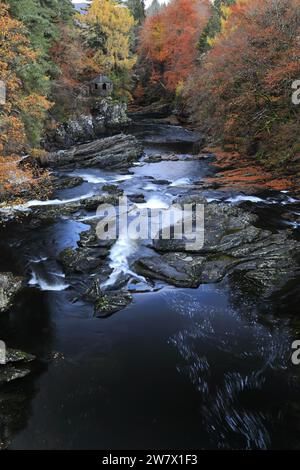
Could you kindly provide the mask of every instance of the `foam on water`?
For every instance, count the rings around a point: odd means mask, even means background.
[[[299,200],[292,197],[288,197],[286,201],[281,202],[282,205],[293,204],[299,202],[300,202]]]
[[[41,257],[39,258],[35,258],[31,260],[30,259],[30,263],[32,263],[37,264],[42,262],[47,261],[48,258],[46,257]]]
[[[91,192],[87,194],[82,196],[81,196],[69,199],[62,200],[58,199],[48,200],[43,201],[41,200],[32,200],[20,205],[14,205],[7,208],[5,209],[14,209],[22,211],[25,211],[33,207],[39,207],[53,205],[61,205],[86,199],[93,196],[95,194]]]
[[[137,250],[139,246],[139,242],[128,237],[120,237],[113,246],[110,253],[110,263],[109,265],[113,270],[109,278],[101,287],[107,288],[115,285],[120,277],[123,275],[128,275],[133,277],[141,281],[147,283],[144,277],[140,276],[132,271],[129,266],[129,259]]]
[[[95,215],[87,216],[82,217],[77,220],[80,222],[87,222],[92,220],[96,220],[102,217],[101,213],[100,215],[96,214]]]
[[[28,284],[31,286],[39,286],[39,288],[43,291],[62,291],[68,288],[70,286],[61,280],[61,278],[64,278],[64,275],[60,273],[49,273],[49,278],[51,279],[46,279],[33,270],[32,271],[32,276]]]
[[[170,187],[177,187],[189,185],[191,184],[191,182],[190,178],[180,178],[174,181],[174,182],[170,184]]]
[[[284,224],[289,226],[293,228],[294,229],[296,229],[300,228],[300,223],[295,221],[284,221]]]
[[[236,195],[238,196],[231,197],[227,199],[226,198],[226,202],[233,203],[237,203],[246,201],[255,203],[266,202],[267,202],[260,198],[255,196],[245,195]]]
[[[97,175],[90,173],[85,173],[78,172],[74,173],[71,173],[68,175],[74,177],[74,175],[83,179],[85,182],[93,184],[100,184],[109,183],[120,182],[132,179],[134,175],[129,175],[105,176],[107,177]]]
[[[78,173],[75,175],[83,179],[85,182],[97,184],[98,183],[106,183],[106,179],[102,177],[91,174],[85,173]],[[70,176],[75,176],[72,174],[70,174]]]
[[[144,203],[139,203],[135,205],[139,208],[159,209],[167,209],[169,208],[169,204],[157,195],[154,195],[150,197],[148,201]]]
[[[144,188],[144,190],[148,191],[152,191],[157,190],[157,186],[151,183],[147,184]]]
[[[120,182],[130,180],[135,176],[133,175],[121,175],[119,176],[118,176],[112,180],[110,181],[113,182]]]
[[[209,197],[211,198],[206,198],[206,199],[208,203],[213,202],[218,202],[221,200],[219,198]]]

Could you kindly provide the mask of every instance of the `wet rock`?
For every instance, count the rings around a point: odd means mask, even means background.
[[[80,239],[78,242],[78,247],[99,248],[104,248],[108,250],[115,242],[115,240],[102,240],[98,238],[96,232],[95,227],[93,227],[88,231],[82,232],[80,235]]]
[[[104,185],[103,187],[102,185],[102,190],[108,193],[114,194],[118,196],[122,196],[124,192],[124,191],[117,186],[115,185]]]
[[[3,227],[7,226],[11,223],[24,221],[29,216],[28,212],[25,212],[17,210],[12,207],[8,207],[1,209],[0,210],[0,226]]]
[[[24,288],[23,278],[15,276],[11,273],[0,273],[0,313],[7,311],[13,304],[14,299],[17,294]]]
[[[160,155],[151,155],[145,158],[144,161],[146,163],[158,163],[164,161],[179,161],[180,159],[181,158],[177,155],[169,154],[162,155],[158,154]]]
[[[132,301],[132,296],[127,292],[107,292],[96,299],[95,303],[95,316],[103,318],[103,317],[107,317],[127,307]]]
[[[203,247],[195,249],[192,244],[187,254],[187,246],[188,240],[160,239],[152,241],[156,251],[162,254],[151,258],[142,258],[136,262],[135,268],[138,273],[154,279],[161,279],[173,285],[194,287],[204,283],[217,282],[229,275],[237,274],[252,287],[259,295],[270,295],[275,291],[283,288],[287,281],[300,274],[300,247],[296,240],[290,239],[288,231],[273,233],[254,226],[257,219],[255,215],[241,209],[224,204],[210,204],[205,206],[205,235]],[[201,201],[201,196],[197,197],[189,195],[179,198],[182,204],[193,201]]]
[[[13,349],[7,349],[6,352],[5,356],[4,365],[7,364],[24,362],[22,363],[29,363],[35,360],[35,356],[25,352],[19,350]]]
[[[141,194],[132,194],[127,196],[131,202],[135,203],[136,204],[143,203],[145,202],[145,198],[144,194],[140,193]]]
[[[147,257],[139,259],[134,265],[134,268],[137,273],[144,276],[164,281],[177,287],[198,287],[202,268],[204,261],[205,261],[203,257],[195,256],[190,256],[189,254],[179,253],[169,253],[162,256]]]
[[[300,254],[299,245],[295,240],[287,238],[285,231],[275,234],[271,234],[266,238],[261,239],[249,246],[240,246],[231,250],[232,256],[239,261],[234,270],[240,272],[245,279],[255,289],[263,293],[272,294],[274,291],[282,289],[287,282],[299,275],[300,265]]]
[[[91,288],[85,293],[85,298],[90,301],[94,303],[94,310],[95,316],[103,318],[107,317],[123,309],[127,306],[132,302],[132,296],[128,292],[122,291],[103,291],[100,287],[99,280],[96,279],[93,284]]]
[[[141,293],[152,292],[160,290],[160,288],[155,289],[154,287],[154,283],[150,283],[134,278],[130,278],[128,279],[126,288],[129,292],[134,294]]]
[[[144,158],[143,162],[146,163],[157,163],[162,161],[162,157],[159,153],[158,155],[151,155]]]
[[[96,195],[82,200],[79,205],[74,206],[78,208],[83,208],[88,211],[95,211],[99,208],[98,207],[104,204],[109,204],[114,205],[118,204],[118,199],[121,194],[118,191],[114,192],[109,193],[111,194],[106,194]]]
[[[105,248],[79,248],[77,249],[67,248],[59,254],[59,260],[62,265],[65,272],[69,274],[70,273],[88,273],[93,271],[100,267],[104,263],[104,259],[107,255],[109,251]]]
[[[12,349],[7,349],[5,353],[4,357],[0,364],[0,385],[2,384],[11,382],[17,379],[22,378],[30,374],[31,368],[27,365],[35,360],[35,356],[18,350]]]
[[[93,196],[61,204],[57,204],[34,207],[29,215],[31,218],[30,224],[31,228],[36,228],[44,224],[52,223],[58,218],[64,216],[68,216],[85,211],[96,211],[98,207],[104,204],[109,204],[114,205],[118,204],[118,194],[113,194],[104,193],[102,194]]]
[[[126,103],[121,103],[113,101],[110,97],[93,102],[89,112],[85,115],[81,115],[76,118],[72,119],[58,127],[53,134],[48,136],[49,140],[46,144],[46,147],[53,146],[61,148],[69,148],[73,145],[95,139],[111,131],[119,131],[128,126],[131,121],[127,115],[127,107]]]
[[[155,180],[155,184],[160,185],[166,185],[170,184],[170,181],[169,180],[161,179],[157,179],[159,180]]]
[[[133,162],[138,160],[142,156],[143,150],[141,145],[135,137],[131,135],[119,134],[118,135],[101,139],[95,140],[89,143],[79,145],[68,150],[61,150],[56,152],[48,153],[40,159],[41,166],[64,167],[68,167],[72,166],[79,167],[94,167],[108,169],[115,169],[128,168]]]
[[[81,177],[63,176],[61,177],[54,177],[52,178],[50,183],[52,188],[55,190],[67,189],[77,187],[75,186],[80,186],[84,181]]]
[[[20,379],[25,377],[30,374],[31,370],[30,369],[22,368],[22,369],[11,366],[10,367],[0,368],[0,385],[2,384],[11,382],[17,379]]]

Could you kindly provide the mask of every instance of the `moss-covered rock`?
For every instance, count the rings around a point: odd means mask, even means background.
[[[21,277],[15,276],[11,273],[0,273],[0,313],[7,311],[13,305],[13,301],[15,297],[24,287],[24,279]]]

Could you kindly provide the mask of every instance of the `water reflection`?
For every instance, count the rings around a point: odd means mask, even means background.
[[[288,389],[287,377],[292,375],[290,355],[293,336],[289,326],[279,328],[261,323],[254,303],[246,305],[243,298],[235,299],[235,306],[232,305],[226,288],[218,289],[214,286],[207,286],[199,289],[197,296],[190,292],[169,291],[167,295],[172,309],[185,318],[185,327],[170,338],[170,342],[179,350],[182,361],[176,365],[178,372],[185,375],[193,384],[199,394],[199,403],[203,424],[214,448],[266,449],[276,442],[275,435],[279,432],[283,417],[279,412],[286,397],[297,394],[297,389]]]
[[[47,370],[48,363],[51,359],[52,342],[55,329],[48,310],[46,297],[40,292],[28,289],[19,300],[19,302],[8,316],[4,315],[0,316],[0,329],[1,339],[5,341],[6,345],[11,348],[19,349],[35,355],[38,359],[30,365],[31,373],[25,378],[0,386],[0,448],[7,448],[13,440],[16,434],[25,429],[32,413],[32,402],[38,392],[37,380],[39,376]]]

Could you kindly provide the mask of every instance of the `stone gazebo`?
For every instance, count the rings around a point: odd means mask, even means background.
[[[110,96],[113,90],[113,83],[107,76],[103,75],[98,75],[95,79],[90,82],[89,87],[90,91],[90,95],[95,96],[105,97]]]

